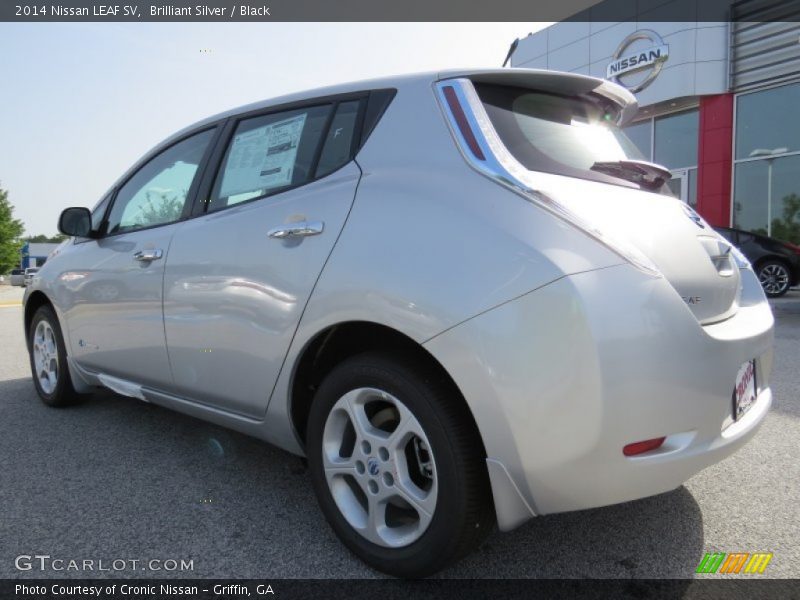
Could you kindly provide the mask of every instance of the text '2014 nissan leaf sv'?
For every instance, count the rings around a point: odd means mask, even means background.
[[[342,542],[368,565],[407,578],[432,574],[475,548],[493,527],[511,530],[534,516],[613,504],[672,490],[705,467],[727,457],[750,439],[770,408],[773,316],[748,261],[688,206],[667,194],[665,168],[644,161],[620,128],[637,111],[634,96],[613,83],[574,74],[510,69],[415,75],[339,86],[251,105],[199,122],[162,143],[120,178],[94,209],[70,208],[61,213],[60,230],[74,238],[42,267],[26,293],[24,316],[35,386],[44,403],[60,407],[99,386],[220,424],[306,456],[320,507]]]

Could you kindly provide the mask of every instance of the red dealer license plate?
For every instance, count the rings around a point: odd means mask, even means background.
[[[737,421],[755,402],[756,396],[755,360],[751,360],[743,364],[739,369],[733,394],[734,406],[734,417]]]

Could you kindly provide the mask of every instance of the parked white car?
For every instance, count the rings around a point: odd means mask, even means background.
[[[15,286],[20,286],[20,287],[24,285],[24,269],[13,269],[10,273],[9,281],[10,285]]]
[[[44,403],[61,406],[100,386],[236,429],[306,457],[322,512],[345,545],[370,565],[393,575],[416,577],[432,574],[474,549],[496,524],[509,531],[535,516],[619,503],[675,489],[695,473],[733,453],[751,438],[769,410],[774,317],[748,261],[689,207],[668,194],[665,168],[645,162],[620,128],[638,110],[633,95],[615,84],[581,75],[510,69],[425,74],[338,86],[246,106],[202,121],[162,143],[124,174],[94,209],[70,208],[62,214],[59,230],[75,238],[43,266],[25,295],[25,319],[34,383]]]
[[[25,269],[24,273],[23,282],[23,286],[28,287],[33,280],[34,276],[38,273],[39,269],[38,267],[30,267]]]

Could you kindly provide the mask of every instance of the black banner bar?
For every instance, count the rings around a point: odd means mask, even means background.
[[[453,580],[434,579],[422,581],[382,580],[287,580],[283,579],[245,580],[149,580],[140,579],[52,580],[0,580],[0,599],[85,600],[89,599],[110,600],[229,600],[261,599],[324,600],[351,599],[411,600],[418,598],[453,598],[478,599],[547,598],[561,600],[603,599],[664,600],[673,598],[723,600],[767,598],[774,599],[800,598],[798,580],[754,579],[732,576],[728,579],[684,580],[597,580],[585,579],[563,580]]]
[[[15,22],[330,22],[440,22],[599,21],[618,22],[636,20],[652,22],[715,22],[732,20],[732,15],[752,15],[755,20],[796,21],[800,19],[800,0],[781,0],[779,13],[759,16],[763,0],[669,0],[649,2],[644,8],[635,0],[559,0],[555,3],[535,0],[233,0],[57,0],[1,0],[0,5],[0,21]]]

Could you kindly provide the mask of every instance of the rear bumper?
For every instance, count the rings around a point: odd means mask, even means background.
[[[667,281],[648,277],[625,265],[566,277],[475,318],[425,343],[452,375],[467,399],[485,443],[500,529],[510,529],[531,516],[601,506],[641,498],[674,489],[703,468],[730,455],[750,439],[769,410],[773,328],[772,314],[760,291],[747,295],[737,314],[723,323],[702,327]],[[739,366],[755,358],[759,393],[756,403],[737,423],[732,421],[732,391]],[[666,435],[663,447],[636,457],[625,457],[621,449],[627,444]]]

